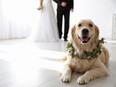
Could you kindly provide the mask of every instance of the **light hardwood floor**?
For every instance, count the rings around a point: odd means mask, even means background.
[[[74,73],[73,76],[72,81],[69,83],[64,83],[60,81],[62,66],[63,68],[63,62],[59,60],[59,58],[66,54],[66,47],[65,49],[66,42],[63,41],[51,43],[38,43],[30,42],[24,39],[19,39],[15,40],[4,40],[0,41],[0,87],[116,87],[116,43],[105,43],[105,45],[108,49],[110,53],[110,60],[108,66],[106,66],[110,74],[109,76],[96,79],[87,84],[83,85],[78,85],[76,82],[77,78],[81,75]]]

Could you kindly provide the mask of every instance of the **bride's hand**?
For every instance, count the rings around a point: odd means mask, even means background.
[[[38,10],[42,10],[43,8],[43,6],[40,6],[36,9]]]
[[[62,7],[66,7],[67,3],[66,2],[62,2],[61,5]]]

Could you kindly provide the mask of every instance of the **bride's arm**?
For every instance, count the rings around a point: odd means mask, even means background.
[[[40,5],[37,9],[39,10],[43,9],[43,0],[40,0]]]
[[[40,6],[43,6],[43,0],[40,0]]]

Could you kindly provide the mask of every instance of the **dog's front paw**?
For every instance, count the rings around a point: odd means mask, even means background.
[[[81,85],[86,84],[90,81],[90,77],[85,75],[86,76],[82,75],[84,76],[80,76],[77,80],[77,83]]]
[[[71,81],[71,75],[64,75],[66,74],[62,75],[61,80],[63,82],[67,83]]]

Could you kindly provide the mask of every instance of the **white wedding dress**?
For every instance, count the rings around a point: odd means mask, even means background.
[[[54,10],[52,4],[52,0],[43,0],[43,9],[41,11],[39,22],[38,26],[32,33],[30,37],[32,41],[45,42],[50,42],[59,41],[58,35],[58,31],[56,22]]]

